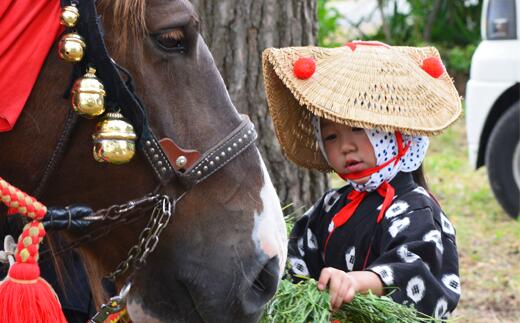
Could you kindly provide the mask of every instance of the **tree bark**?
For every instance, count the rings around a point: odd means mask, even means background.
[[[314,44],[317,28],[316,0],[191,0],[200,15],[203,36],[227,85],[230,95],[238,110],[242,113],[248,114],[255,125],[259,134],[257,145],[263,157],[283,207],[293,203],[292,209],[310,206],[320,197],[328,186],[327,175],[319,172],[306,170],[298,167],[284,157],[275,135],[271,118],[268,112],[263,82],[261,58],[263,49],[271,47],[300,46]]]
[[[431,41],[431,34],[433,26],[434,23],[440,8],[442,1],[443,0],[435,0],[433,7],[430,12],[427,19],[423,34],[423,39],[426,43]]]
[[[390,27],[388,22],[388,18],[385,14],[384,10],[385,4],[386,6],[388,2],[384,0],[378,0],[377,2],[381,17],[382,21],[383,30],[385,38],[385,40],[388,44],[391,40],[391,36],[392,38]]]

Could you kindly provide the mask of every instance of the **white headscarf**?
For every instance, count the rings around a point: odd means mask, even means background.
[[[390,182],[400,171],[407,172],[411,172],[419,168],[425,157],[429,144],[429,138],[425,136],[417,136],[403,135],[403,142],[405,145],[411,142],[409,149],[396,165],[392,163],[376,172],[371,175],[365,184],[359,184],[352,180],[347,180],[357,191],[374,191],[385,181]],[[386,132],[376,129],[364,129],[373,147],[376,158],[376,167],[383,164],[398,154],[397,143],[395,133]],[[324,146],[323,140],[321,133],[320,119],[313,115],[312,123],[319,147],[326,161],[330,164]]]

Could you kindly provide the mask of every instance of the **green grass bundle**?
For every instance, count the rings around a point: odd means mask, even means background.
[[[309,322],[318,323],[327,323],[336,320],[342,323],[374,323],[383,322],[387,323],[436,322],[444,322],[424,315],[413,308],[396,303],[387,297],[379,297],[372,294],[357,294],[351,303],[343,304],[339,311],[331,312],[329,308],[330,298],[328,292],[322,292],[318,290],[316,281],[312,279],[304,280],[296,285],[285,279],[280,282],[279,288],[274,298],[267,305],[261,323],[305,323]]]

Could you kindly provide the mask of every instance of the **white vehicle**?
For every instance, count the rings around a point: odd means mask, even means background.
[[[467,84],[466,95],[466,121],[470,162],[476,168],[487,165],[489,181],[496,198],[508,214],[513,218],[517,218],[519,214],[520,194],[520,23],[520,0],[484,0],[481,22],[482,40],[472,58],[470,78]]]

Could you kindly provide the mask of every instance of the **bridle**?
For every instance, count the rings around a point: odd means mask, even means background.
[[[224,138],[203,154],[193,150],[182,150],[170,137],[158,140],[148,121],[146,109],[134,89],[131,74],[115,62],[109,55],[103,40],[101,22],[96,10],[95,0],[73,0],[81,14],[77,27],[78,33],[83,36],[88,45],[82,62],[78,63],[73,70],[70,85],[64,96],[68,97],[73,80],[77,77],[89,66],[95,66],[108,94],[107,102],[113,106],[117,105],[123,115],[131,122],[138,136],[137,150],[144,155],[146,162],[151,168],[158,183],[156,190],[150,194],[140,198],[96,212],[85,219],[93,221],[112,221],[116,223],[134,222],[136,218],[128,219],[131,214],[152,210],[149,222],[140,234],[138,242],[129,251],[127,256],[109,277],[113,280],[127,271],[133,265],[138,267],[144,263],[148,254],[154,250],[158,243],[160,234],[170,221],[175,209],[175,204],[187,194],[189,190],[209,177],[247,149],[256,141],[257,134],[249,118],[243,116],[239,125]],[[60,137],[34,193],[37,196],[41,194],[53,172],[61,160],[78,117],[70,111]],[[175,198],[157,193],[163,188],[171,183],[180,184],[185,190]],[[68,250],[94,238],[91,233],[65,249]],[[62,6],[71,4],[66,0],[62,0]],[[105,233],[108,228],[103,227]]]
[[[173,180],[179,182],[186,188],[191,188],[207,178],[226,164],[255,141],[257,136],[253,125],[248,119],[244,119],[229,135],[201,156],[195,151],[185,151],[178,147],[173,140],[167,138],[158,140],[149,123],[145,107],[135,91],[130,73],[116,63],[108,54],[101,31],[101,23],[96,11],[95,0],[81,0],[78,5],[81,15],[77,28],[78,32],[83,36],[88,45],[85,57],[79,65],[81,72],[90,64],[95,66],[108,94],[107,101],[117,104],[124,116],[130,120],[138,136],[137,148],[144,155],[146,160],[160,184],[167,185]],[[125,82],[121,76],[122,74],[126,77]]]

